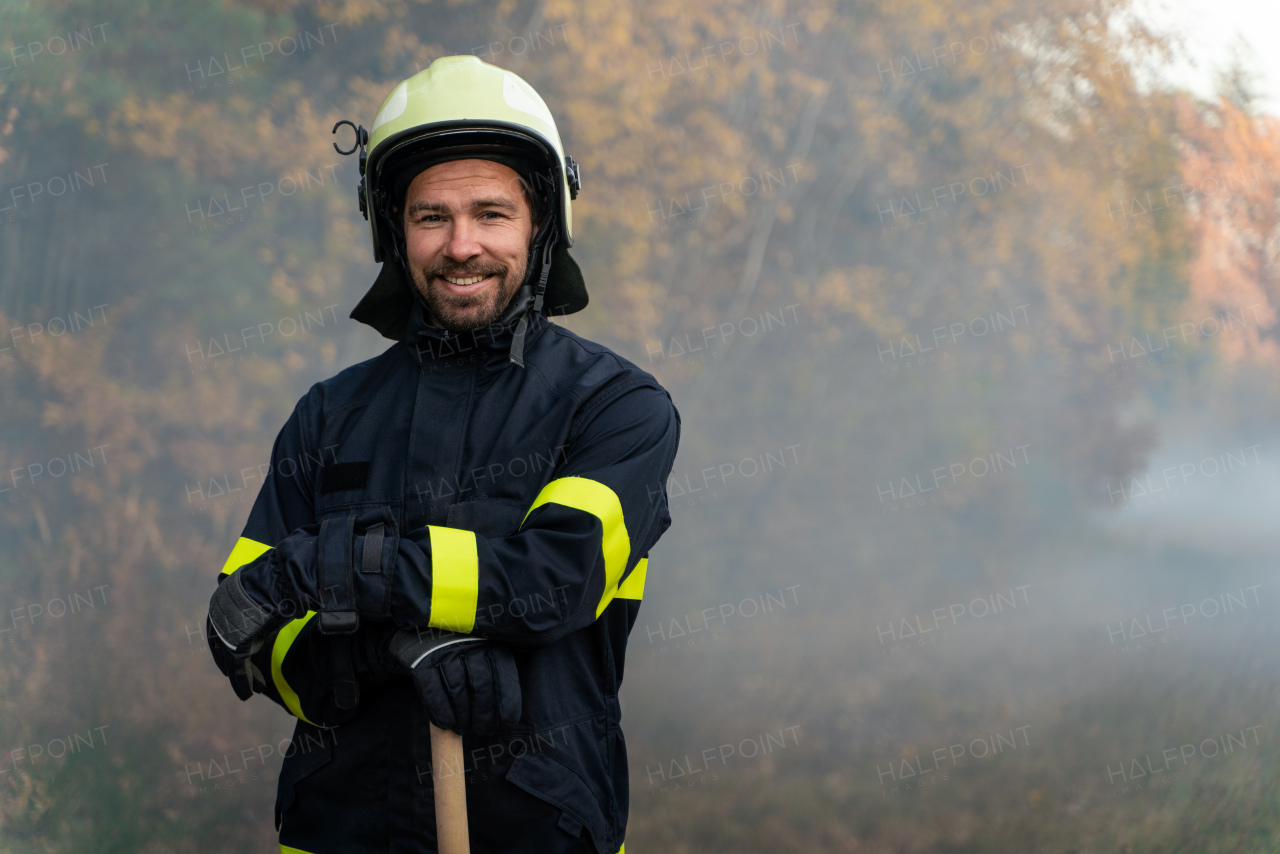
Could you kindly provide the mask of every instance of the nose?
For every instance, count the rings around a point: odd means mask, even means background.
[[[476,239],[476,227],[468,217],[458,217],[452,222],[449,240],[444,249],[444,254],[451,260],[458,262],[464,262],[481,254],[482,250]]]

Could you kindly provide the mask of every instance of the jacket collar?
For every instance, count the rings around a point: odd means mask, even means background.
[[[512,344],[513,336],[519,317],[510,317],[511,311],[495,324],[477,329],[454,333],[431,324],[425,301],[415,294],[402,342],[407,345],[420,365],[443,361],[448,361],[478,353],[486,363],[505,364]],[[525,343],[526,347],[538,338],[550,324],[542,313],[529,311]]]

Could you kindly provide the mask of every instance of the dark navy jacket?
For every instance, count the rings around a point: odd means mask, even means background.
[[[669,525],[665,486],[678,447],[680,419],[667,393],[652,376],[605,348],[531,313],[523,369],[509,362],[510,331],[498,327],[455,336],[427,324],[421,303],[416,303],[405,339],[379,356],[315,385],[299,403],[275,442],[269,474],[223,573],[269,558],[271,548],[296,529],[328,519],[388,507],[405,537],[417,529],[426,570],[397,582],[397,592],[437,625],[510,644],[516,655],[523,697],[521,724],[495,737],[467,737],[465,772],[473,852],[616,852],[622,847],[628,812],[628,773],[618,700],[627,640],[643,595],[648,552]],[[427,717],[407,676],[380,677],[360,669],[360,704],[346,713],[334,703],[331,641],[310,614],[287,625],[251,656],[251,688],[270,697],[300,719],[280,777],[276,814],[283,852],[432,852],[436,847]],[[391,627],[365,619],[360,630],[361,649]]]

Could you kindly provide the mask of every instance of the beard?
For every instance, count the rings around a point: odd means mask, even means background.
[[[434,322],[442,328],[455,333],[473,330],[494,325],[500,320],[512,298],[523,281],[528,265],[526,258],[515,269],[499,264],[482,264],[460,265],[443,263],[426,268],[411,270],[414,286],[423,297]],[[450,293],[438,282],[437,277],[462,278],[493,275],[496,281],[475,294],[459,295]]]

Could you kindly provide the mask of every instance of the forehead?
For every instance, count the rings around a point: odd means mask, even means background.
[[[483,159],[462,159],[436,164],[417,175],[410,184],[406,192],[406,205],[419,201],[442,201],[447,199],[459,203],[465,203],[468,196],[486,198],[505,197],[518,204],[523,202],[520,178],[515,170],[503,164]]]

